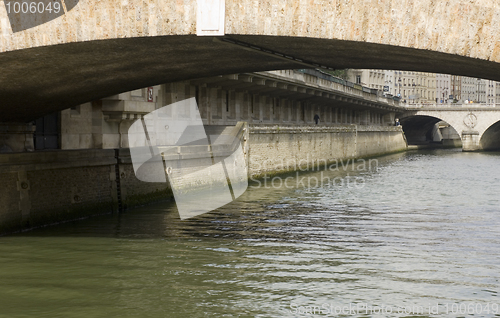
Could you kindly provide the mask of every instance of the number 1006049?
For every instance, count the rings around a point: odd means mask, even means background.
[[[54,13],[58,14],[62,9],[61,3],[57,1],[50,1],[47,3],[42,2],[10,1],[6,1],[5,4],[8,14],[14,13],[16,14],[20,13],[27,14],[31,14]]]

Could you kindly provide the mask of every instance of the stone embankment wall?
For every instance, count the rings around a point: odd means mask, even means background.
[[[4,154],[0,155],[0,232],[78,218],[90,213],[96,214],[102,211],[112,211],[116,201],[116,196],[113,188],[114,174],[114,150],[78,150],[74,151],[56,151]]]
[[[322,126],[307,126],[252,126],[250,132],[249,175],[255,177],[294,170],[301,167],[321,165],[325,165],[340,159],[369,157],[407,150],[407,145],[401,127],[389,126],[366,126],[354,125]]]
[[[140,182],[135,176],[132,166],[128,149],[114,150],[87,149],[83,150],[67,150],[5,154],[0,154],[0,234],[22,229],[46,225],[104,213],[109,213],[128,206],[134,206],[161,199],[170,199],[171,193],[168,184]]]
[[[0,155],[0,234],[26,228],[45,225],[118,210],[161,200],[171,200],[172,192],[168,183],[143,182],[137,179],[134,173],[129,149],[110,150],[87,149],[85,150],[66,150],[4,154]],[[294,170],[296,164],[318,165],[338,159],[367,157],[405,150],[407,146],[401,127],[345,125],[323,126],[306,125],[300,126],[251,126],[237,124],[235,133],[242,142],[249,169],[249,177],[254,177]]]

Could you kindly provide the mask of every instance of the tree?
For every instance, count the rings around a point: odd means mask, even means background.
[[[332,75],[336,77],[341,78],[345,80],[347,80],[347,70],[345,69],[329,70],[325,69],[321,71],[323,71]]]

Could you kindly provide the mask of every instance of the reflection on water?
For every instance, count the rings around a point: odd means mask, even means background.
[[[189,220],[180,221],[173,203],[149,206],[118,215],[97,217],[0,238],[0,317],[333,317],[329,310],[341,306],[366,305],[392,308],[393,313],[382,313],[380,317],[412,316],[396,313],[397,308],[413,307],[426,309],[417,316],[430,316],[428,309],[439,305],[440,317],[472,316],[457,313],[460,304],[474,305],[475,317],[492,317],[499,313],[500,267],[499,201],[500,155],[493,153],[464,153],[452,150],[412,152],[379,158],[378,169],[359,171],[323,171],[298,175],[305,176],[353,177],[362,178],[357,187],[338,184],[297,188],[252,186],[237,201],[215,211]],[[344,312],[345,317],[378,316],[372,313]],[[316,315],[307,314],[308,306],[316,306]]]

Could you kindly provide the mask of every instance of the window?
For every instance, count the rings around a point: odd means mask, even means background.
[[[360,75],[356,75],[356,84],[361,84],[361,76]]]

